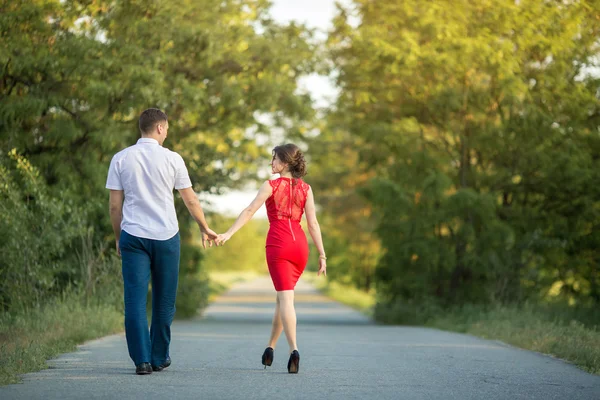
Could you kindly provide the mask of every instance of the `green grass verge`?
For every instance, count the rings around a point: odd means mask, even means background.
[[[98,301],[88,305],[80,295],[72,294],[16,315],[0,314],[0,385],[20,382],[19,375],[48,368],[47,361],[62,353],[73,351],[78,344],[107,335],[123,331],[123,314],[110,302],[102,303]],[[237,271],[209,272],[209,301],[213,301],[218,296],[234,284],[250,280],[258,276],[256,272]]]
[[[500,307],[489,310],[485,310],[475,307],[468,307],[431,318],[425,325],[441,329],[466,333],[489,339],[498,340],[522,348],[550,355],[572,363],[586,371],[600,376],[600,332],[595,326],[586,326],[576,320],[570,320],[563,315],[554,313],[546,307],[527,306],[519,307]]]
[[[303,274],[302,279],[312,284],[320,291],[327,296],[339,302],[355,309],[369,316],[373,316],[373,309],[376,302],[375,299],[374,293],[369,293],[359,290],[352,286],[342,284],[322,276],[318,277],[314,272],[307,271]]]
[[[123,316],[115,307],[105,304],[86,305],[79,296],[71,295],[38,308],[32,309],[17,316],[0,315],[0,385],[20,382],[18,376],[22,374],[47,368],[46,360],[50,359],[62,353],[73,351],[79,343],[106,335],[122,331],[123,327]]]
[[[490,309],[476,306],[468,306],[447,312],[430,314],[429,318],[424,319],[420,325],[451,331],[469,334],[491,340],[498,340],[517,347],[538,352],[556,357],[572,363],[588,372],[600,375],[600,332],[588,318],[586,326],[579,321],[587,319],[580,311],[563,307],[537,306],[524,306],[498,307]],[[313,284],[322,292],[333,299],[372,316],[376,298],[374,293],[366,293],[355,288],[307,274],[302,278]]]

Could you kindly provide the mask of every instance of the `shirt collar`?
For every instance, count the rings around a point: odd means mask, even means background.
[[[139,140],[138,138],[137,144],[149,143],[150,144],[159,144],[157,140],[152,138],[140,138]]]

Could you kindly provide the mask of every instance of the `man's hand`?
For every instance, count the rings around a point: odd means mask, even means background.
[[[119,245],[119,240],[116,240],[116,248],[117,254],[120,258],[121,257],[121,253]]]
[[[207,229],[202,231],[202,245],[205,250],[206,248],[206,244],[208,241],[209,247],[212,247],[213,242],[216,242],[217,246],[218,245],[218,241],[217,240],[219,236],[219,235],[210,229]]]

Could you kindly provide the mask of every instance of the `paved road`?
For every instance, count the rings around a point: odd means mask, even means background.
[[[0,399],[223,399],[378,399],[562,399],[600,399],[600,377],[588,374],[560,360],[469,336],[422,328],[378,326],[360,314],[323,297],[307,284],[300,282],[297,288],[298,332],[301,359],[300,374],[287,374],[287,345],[283,335],[276,350],[274,365],[265,371],[259,361],[270,331],[274,294],[269,278],[260,278],[252,282],[239,285],[208,308],[202,318],[173,324],[172,366],[163,372],[137,377],[129,360],[123,335],[114,335],[82,345],[77,352],[63,355],[50,362],[51,369],[25,375],[24,383],[0,388]]]

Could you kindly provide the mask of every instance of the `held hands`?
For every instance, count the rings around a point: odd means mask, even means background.
[[[208,242],[209,247],[212,247],[213,243],[217,246],[221,246],[232,237],[232,234],[228,232],[222,234],[218,234],[210,229],[205,230],[201,230],[202,236],[202,244],[204,249],[206,249],[206,245]]]
[[[202,238],[202,245],[204,249],[206,249],[206,245],[208,241],[209,247],[212,247],[213,241],[218,246],[219,244],[218,239],[219,235],[217,234],[209,228],[205,230],[201,230]]]

